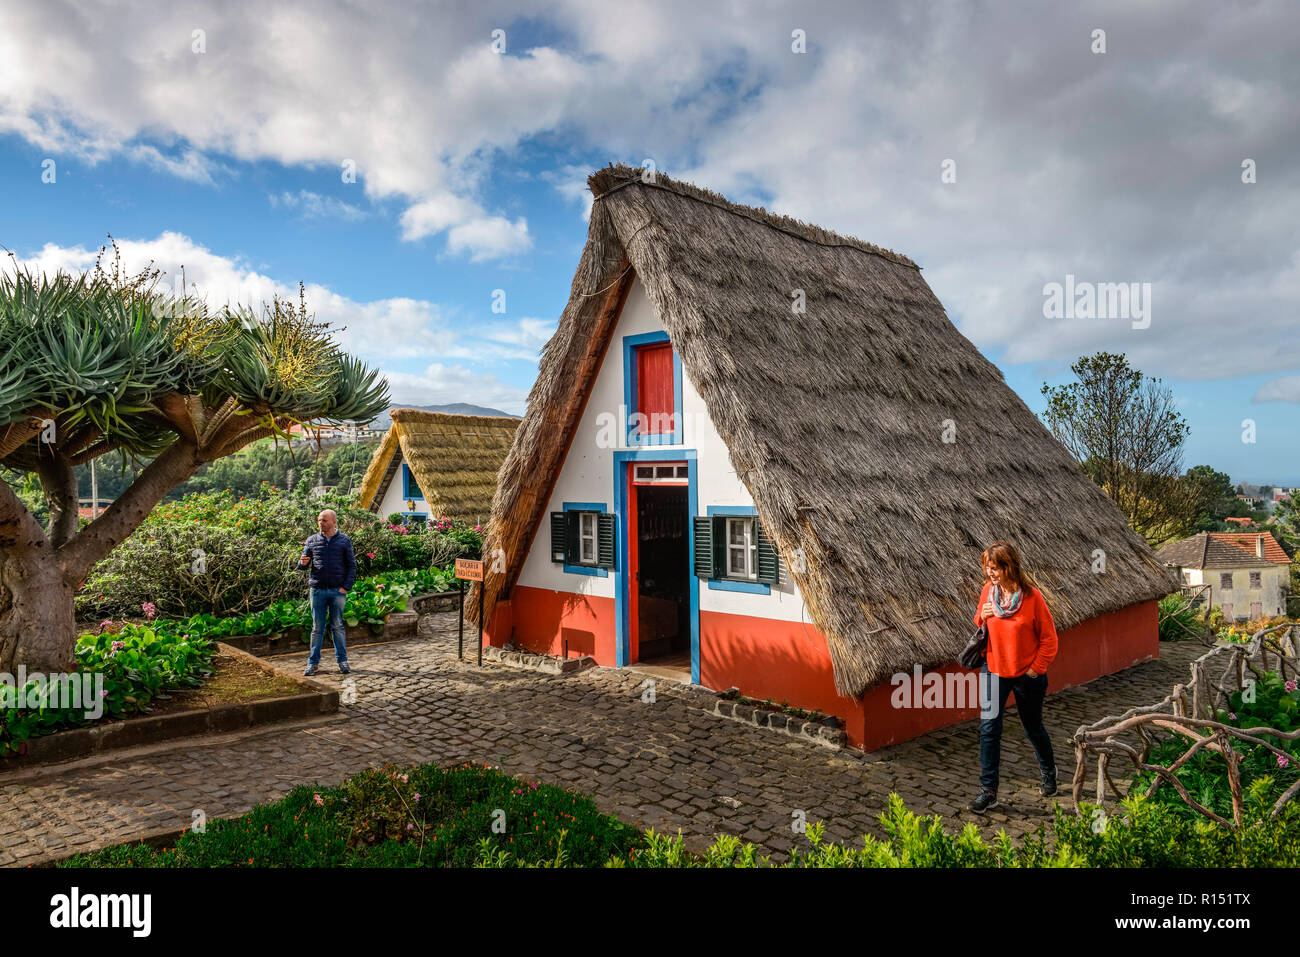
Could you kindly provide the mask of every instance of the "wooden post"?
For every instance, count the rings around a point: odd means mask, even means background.
[[[459,589],[458,641],[458,660],[463,661],[463,646],[464,624],[463,617],[464,605],[465,585],[463,580],[457,578]]]

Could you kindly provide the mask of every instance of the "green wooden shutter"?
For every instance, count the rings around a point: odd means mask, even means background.
[[[564,512],[566,529],[565,540],[565,547],[566,563],[573,565],[579,564],[580,552],[579,527],[580,527],[579,512],[575,511],[568,511]]]
[[[712,517],[693,517],[694,545],[694,572],[698,578],[707,580],[715,578],[716,572],[714,541],[714,523]]]
[[[597,564],[602,567],[611,569],[615,567],[615,515],[608,513],[600,513],[597,518]]]
[[[550,512],[551,532],[551,560],[555,563],[562,563],[566,561],[568,556],[566,527],[566,512]]]
[[[757,581],[770,584],[778,584],[780,580],[780,558],[774,545],[766,535],[758,518],[755,516],[754,522],[756,541]]]

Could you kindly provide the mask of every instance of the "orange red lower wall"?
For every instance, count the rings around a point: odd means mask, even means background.
[[[775,700],[841,717],[851,745],[869,751],[978,716],[978,697],[972,698],[968,707],[925,707],[919,692],[912,706],[896,707],[906,696],[903,683],[886,680],[855,699],[840,696],[835,689],[827,640],[813,624],[700,611],[701,685],[718,691],[737,686],[745,696]],[[553,654],[591,654],[600,666],[616,665],[614,600],[516,585],[508,601],[497,602],[484,640],[498,647],[510,640],[532,651]],[[1153,601],[1098,616],[1060,633],[1057,657],[1049,669],[1049,694],[1158,656],[1157,603]],[[954,663],[922,672],[938,674],[939,679],[922,678],[922,687],[941,679],[951,689],[967,671]]]
[[[511,641],[532,652],[560,655],[591,655],[599,665],[613,667],[617,664],[615,641],[615,608],[614,599],[515,585],[508,601],[499,601],[494,605],[491,622],[485,628],[485,643],[500,646]]]

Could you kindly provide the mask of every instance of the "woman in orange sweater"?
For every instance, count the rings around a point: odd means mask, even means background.
[[[1048,685],[1047,669],[1056,655],[1058,640],[1052,617],[1041,592],[1023,569],[1017,550],[1009,542],[993,542],[980,556],[986,579],[974,620],[976,625],[987,622],[988,638],[986,661],[981,670],[981,717],[980,726],[981,792],[967,807],[978,813],[997,807],[1002,723],[1008,696],[1014,692],[1020,720],[1036,754],[1042,778],[1041,793],[1049,797],[1057,792],[1057,773],[1052,746],[1043,722],[1043,707]]]

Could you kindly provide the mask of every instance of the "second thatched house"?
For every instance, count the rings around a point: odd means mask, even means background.
[[[1061,650],[1049,673],[1052,690],[1086,681],[1158,654],[1156,600],[1178,587],[1150,549],[977,349],[957,331],[911,259],[666,178],[645,182],[639,169],[612,166],[590,177],[594,201],[587,241],[558,330],[546,346],[525,417],[501,470],[485,554],[498,556],[486,582],[487,641],[558,654],[591,654],[603,666],[652,663],[699,684],[824,711],[842,717],[851,743],[868,750],[973,716],[978,706],[898,706],[895,682],[927,669],[949,674],[969,634],[982,582],[979,551],[997,538],[1015,542],[1041,586],[1061,633]]]
[[[408,520],[425,521],[444,516],[486,526],[496,488],[496,477],[521,421],[512,417],[465,415],[401,408],[391,411],[391,423],[363,478],[359,496],[360,506],[383,516],[398,513]]]

